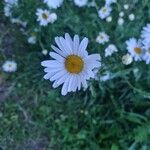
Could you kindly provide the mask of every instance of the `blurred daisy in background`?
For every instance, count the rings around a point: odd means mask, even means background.
[[[112,3],[116,3],[118,1],[116,0],[105,0],[105,4],[107,5],[111,5]]]
[[[36,44],[37,39],[35,35],[31,35],[33,36],[30,36],[27,40],[29,44]]]
[[[101,63],[100,62],[101,58],[99,54],[96,54],[88,55],[87,48],[88,43],[88,39],[86,38],[85,38],[80,42],[78,34],[74,36],[73,41],[69,34],[65,34],[65,38],[61,37],[57,37],[56,36],[55,41],[58,47],[52,45],[52,49],[56,52],[50,52],[50,56],[55,60],[47,60],[42,62],[41,65],[47,68],[43,70],[47,73],[46,74],[43,79],[47,79],[51,81],[54,81],[53,86],[55,88],[63,84],[61,93],[63,94],[61,95],[65,95],[69,92],[74,92],[81,89],[81,86],[86,89],[88,85],[87,84],[87,80],[88,80],[95,77],[93,70],[100,67]]]
[[[118,52],[118,50],[114,44],[112,44],[108,45],[108,46],[105,50],[105,57],[111,56],[114,52]]]
[[[52,23],[56,21],[57,19],[57,15],[55,13],[51,13],[47,10],[37,9],[37,10],[36,14],[38,18],[37,17],[37,21],[39,21],[41,26],[46,26],[49,24],[47,23]]]
[[[122,57],[122,62],[124,65],[128,65],[132,63],[133,59],[131,55],[129,54],[127,54]]]
[[[88,2],[88,0],[74,0],[75,5],[76,5],[80,7],[86,6]]]
[[[147,63],[145,64],[150,64],[150,43],[146,42],[143,42],[144,46],[143,47],[144,51],[143,60]]]
[[[63,1],[64,0],[44,0],[44,4],[45,3],[51,8],[56,9],[62,5]]]
[[[134,59],[136,61],[141,61],[142,60],[143,52],[141,40],[138,40],[134,38],[130,38],[130,39],[126,41],[127,49],[128,51]]]
[[[100,44],[103,44],[109,41],[109,36],[104,32],[99,32],[99,34],[96,39],[96,42]]]
[[[106,17],[110,16],[111,10],[112,12],[112,8],[108,5],[106,5],[102,7],[98,12],[100,18],[103,19],[108,18]]]
[[[148,24],[144,27],[143,28],[141,35],[142,39],[143,39],[144,43],[150,43],[150,24]]]
[[[2,66],[3,71],[6,72],[15,72],[17,69],[17,63],[15,61],[11,61],[7,60]]]

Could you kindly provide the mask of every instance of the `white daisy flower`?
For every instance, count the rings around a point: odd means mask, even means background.
[[[141,61],[142,60],[143,52],[141,40],[137,40],[134,38],[130,38],[130,39],[126,41],[127,49],[128,51],[134,59],[136,61]]]
[[[105,50],[105,57],[111,56],[114,52],[118,52],[118,50],[114,44],[110,44]]]
[[[119,17],[118,21],[118,25],[122,26],[124,23],[124,19],[120,17]]]
[[[127,54],[122,57],[122,62],[124,65],[128,65],[132,63],[133,59],[131,55],[129,54]]]
[[[146,43],[150,43],[150,23],[148,24],[144,27],[143,28],[141,36],[143,39],[145,44]]]
[[[62,5],[63,1],[64,0],[44,0],[44,4],[45,3],[51,8],[56,9]]]
[[[150,43],[144,42],[146,43],[142,43],[144,44],[143,48],[145,52],[144,51],[143,60],[147,63],[145,64],[150,64]]]
[[[86,89],[87,87],[87,82],[90,78],[94,78],[94,74],[93,69],[96,68],[100,67],[101,63],[100,62],[100,56],[101,55],[97,54],[88,55],[87,48],[88,43],[88,39],[86,38],[85,38],[80,42],[78,34],[74,36],[73,41],[70,36],[70,35],[66,33],[65,38],[61,37],[57,37],[56,36],[55,41],[58,47],[56,47],[52,45],[52,49],[56,52],[50,52],[50,56],[55,60],[47,60],[42,62],[41,65],[47,68],[43,71],[47,72],[43,79],[49,79],[50,81],[54,81],[53,86],[55,88],[63,84],[61,93],[63,94],[61,95],[65,95],[69,92],[74,92],[81,89],[81,86]]]
[[[75,5],[80,6],[78,7],[82,7],[86,5],[87,5],[88,1],[89,0],[74,0]]]
[[[100,44],[103,44],[109,41],[109,36],[104,32],[99,32],[99,34],[96,39],[96,42]]]
[[[107,18],[110,14],[112,10],[112,8],[110,6],[106,5],[102,7],[98,12],[100,18],[103,19]]]
[[[116,0],[105,0],[105,4],[107,5],[111,5],[112,3],[116,3],[118,1]]]
[[[29,44],[36,44],[37,39],[35,35],[31,35],[33,36],[30,36],[27,40]]]
[[[130,21],[134,21],[135,19],[135,15],[134,14],[130,14],[128,17]]]
[[[41,26],[46,26],[49,24],[47,23],[52,23],[56,21],[57,19],[57,15],[54,13],[49,14],[51,13],[47,10],[37,9],[37,10],[36,14],[38,18],[37,17],[37,21],[39,21]]]
[[[3,71],[6,72],[15,72],[17,69],[17,63],[14,61],[9,61],[9,60],[5,62],[2,66]]]

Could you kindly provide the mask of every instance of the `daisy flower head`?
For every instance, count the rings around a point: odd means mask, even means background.
[[[110,14],[112,10],[112,8],[110,6],[106,5],[102,7],[98,12],[100,18],[103,19],[107,18]]]
[[[141,61],[142,60],[143,52],[142,44],[141,40],[138,40],[134,38],[130,38],[130,39],[126,41],[127,49],[128,51],[134,59],[136,61]]]
[[[37,9],[37,10],[36,14],[38,18],[37,19],[37,20],[40,24],[42,26],[46,26],[49,24],[47,23],[52,23],[56,21],[57,19],[57,15],[55,13],[51,13],[47,10]]]
[[[111,5],[112,3],[116,3],[118,1],[116,0],[105,0],[105,4],[107,5]]]
[[[75,5],[77,5],[79,7],[83,7],[87,5],[88,1],[89,0],[74,0]]]
[[[145,64],[150,64],[150,43],[146,42],[142,43],[145,45],[143,47],[144,51],[143,60],[147,63]]]
[[[17,69],[17,63],[15,61],[11,61],[7,60],[2,66],[3,71],[6,72],[15,72]]]
[[[133,59],[131,55],[129,54],[127,54],[122,57],[122,62],[124,65],[128,65],[132,63]]]
[[[113,53],[118,51],[118,50],[114,44],[110,44],[105,50],[105,57],[111,56]]]
[[[106,19],[106,20],[108,23],[112,21],[112,16],[108,16]]]
[[[5,5],[4,8],[4,14],[6,17],[10,17],[12,14],[11,6],[9,5]]]
[[[54,59],[52,60],[47,60],[42,62],[41,65],[45,67],[47,67],[43,70],[47,73],[46,74],[43,79],[47,79],[51,81],[54,81],[53,86],[55,88],[63,84],[61,92],[62,95],[66,95],[69,92],[74,92],[81,89],[81,86],[86,89],[88,85],[87,84],[87,80],[91,79],[89,78],[94,78],[94,74],[93,69],[95,68],[99,68],[101,64],[100,61],[101,58],[99,54],[96,54],[88,55],[87,48],[88,43],[88,39],[84,38],[80,44],[79,36],[75,35],[73,39],[71,38],[69,34],[65,33],[65,38],[61,37],[56,37],[55,40],[57,47],[52,45],[51,47],[56,52],[50,52],[50,56]]]
[[[44,0],[44,4],[45,3],[50,7],[48,8],[56,9],[62,5],[63,1],[64,0]]]
[[[99,34],[96,39],[96,42],[100,44],[104,44],[109,41],[109,36],[104,32],[99,32]]]
[[[150,23],[148,24],[144,27],[143,28],[141,35],[141,36],[144,41],[144,43],[150,43]]]

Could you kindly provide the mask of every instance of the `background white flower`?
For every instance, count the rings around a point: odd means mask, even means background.
[[[87,5],[88,0],[74,0],[75,5],[80,6],[78,7],[82,7],[86,5]]]
[[[143,52],[141,40],[137,40],[134,38],[130,38],[130,39],[126,41],[127,49],[128,51],[134,59],[136,61],[141,61],[142,60]]]
[[[32,35],[33,36],[30,36],[27,40],[29,44],[35,44],[37,39],[36,40],[36,36]]]
[[[143,38],[144,43],[150,43],[150,24],[147,24],[145,27],[144,26],[141,34],[142,39]]]
[[[114,44],[110,44],[105,50],[105,57],[111,56],[113,53],[118,51],[118,50]]]
[[[124,65],[128,65],[132,63],[133,59],[131,55],[129,54],[127,54],[122,57],[122,62]]]
[[[52,45],[52,49],[56,52],[50,52],[50,56],[55,60],[47,60],[42,62],[41,65],[47,68],[43,70],[47,73],[44,77],[45,79],[49,79],[50,81],[54,81],[53,86],[55,88],[63,84],[61,93],[63,94],[61,95],[65,95],[69,92],[75,92],[76,90],[80,90],[82,85],[86,90],[87,86],[87,82],[90,78],[94,78],[94,74],[93,69],[95,68],[99,68],[101,64],[99,59],[101,59],[99,54],[95,54],[89,55],[88,54],[87,50],[88,40],[89,39],[85,38],[80,42],[78,34],[74,36],[73,41],[71,38],[69,34],[65,34],[65,38],[61,37],[57,37],[56,36],[55,41],[58,47],[56,47]]]
[[[110,6],[106,5],[102,7],[98,12],[100,18],[103,19],[107,18],[110,14],[112,10],[112,8]]]
[[[44,4],[45,3],[51,8],[56,9],[62,5],[63,1],[64,0],[44,0]]]
[[[99,34],[96,39],[96,42],[100,44],[103,44],[109,41],[109,36],[104,32],[99,32]]]
[[[143,58],[143,60],[147,63],[145,64],[150,64],[150,43],[146,42],[143,42],[144,45],[143,46],[144,51]]]
[[[57,19],[57,15],[55,13],[51,13],[47,10],[37,9],[37,10],[36,14],[38,18],[37,17],[37,21],[39,21],[41,26],[46,26],[49,24],[47,23],[52,23],[56,21]]]
[[[14,61],[9,61],[9,60],[5,62],[2,66],[3,71],[8,72],[15,72],[17,69],[17,63]]]
[[[111,5],[112,3],[116,3],[118,1],[116,0],[105,0],[105,4],[107,5]]]

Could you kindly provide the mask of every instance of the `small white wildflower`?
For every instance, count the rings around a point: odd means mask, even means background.
[[[105,0],[105,4],[107,5],[111,5],[112,3],[116,3],[118,1],[116,0]]]
[[[122,57],[122,62],[124,65],[128,65],[132,63],[133,59],[131,55],[129,54],[127,54]]]
[[[112,17],[110,16],[106,18],[107,23],[108,22],[111,22],[112,21]]]
[[[30,36],[28,39],[28,43],[31,44],[36,44],[36,36],[34,35]]]
[[[127,4],[125,4],[124,7],[125,10],[128,10],[129,9],[129,5]]]
[[[100,18],[103,19],[107,18],[110,14],[112,10],[113,9],[109,6],[106,5],[102,7],[98,12]]]
[[[88,0],[74,0],[75,5],[79,6],[77,7],[82,7],[87,5]]]
[[[46,10],[41,9],[37,9],[37,10],[36,14],[38,18],[37,19],[37,20],[40,24],[42,26],[47,26],[49,22],[50,23],[54,23],[57,19],[57,15],[54,13],[50,13],[48,10],[44,9]]]
[[[44,4],[45,2],[49,7],[50,8],[56,9],[62,5],[63,1],[64,0],[44,0]]]
[[[100,44],[103,44],[109,41],[109,36],[104,32],[99,32],[99,34],[96,39],[96,42]]]
[[[120,17],[118,20],[118,25],[122,26],[124,23],[124,19]]]
[[[134,14],[130,14],[128,17],[130,21],[134,21],[135,19],[135,15]]]
[[[5,62],[2,66],[3,71],[6,72],[15,72],[17,69],[17,63],[14,61],[9,61],[9,60]]]
[[[111,56],[113,53],[118,51],[118,50],[114,44],[110,44],[105,50],[105,57]]]
[[[119,15],[121,17],[125,16],[124,15],[124,12],[120,12]]]
[[[48,50],[47,49],[43,49],[42,52],[43,55],[47,55],[48,54]]]

